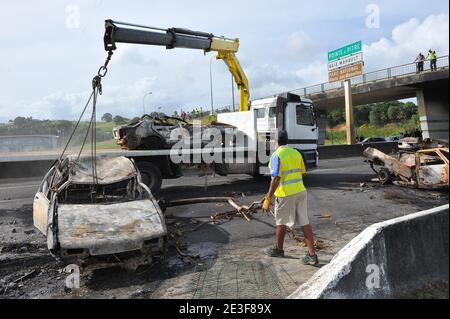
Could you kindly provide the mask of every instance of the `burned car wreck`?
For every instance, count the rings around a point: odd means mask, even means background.
[[[86,266],[90,264],[143,264],[151,262],[153,256],[162,254],[165,249],[167,232],[163,214],[152,194],[146,185],[142,183],[140,174],[133,160],[123,157],[96,157],[94,161],[91,156],[68,156],[51,167],[43,180],[33,201],[33,221],[36,228],[47,237],[47,247],[53,255],[64,262],[77,263]]]
[[[144,115],[139,121],[126,125],[118,126],[113,129],[113,136],[116,142],[122,149],[131,150],[152,150],[169,149],[179,141],[181,137],[174,131],[180,128],[185,129],[189,134],[191,140],[197,139],[202,141],[202,146],[209,144],[213,141],[212,139],[206,140],[202,138],[202,132],[196,132],[193,125],[189,124],[185,120],[175,117],[164,116],[160,117],[156,116]],[[206,129],[214,127],[220,131],[222,136],[221,140],[217,146],[224,146],[225,136],[225,128],[235,128],[230,125],[222,123],[213,122],[207,125],[202,125],[202,129]],[[171,137],[171,132],[175,133],[176,138]]]
[[[406,186],[425,189],[444,189],[449,187],[449,151],[448,147],[427,148],[425,145],[424,148],[413,152],[401,152],[396,156],[391,156],[386,154],[375,148],[367,148],[363,153],[369,163],[371,168],[377,175],[380,183],[385,184],[391,182],[396,185],[401,186]]]
[[[113,128],[113,135],[118,145],[123,149],[135,150],[152,149],[169,149],[176,141],[170,142],[170,135],[172,131],[178,128],[189,126],[184,120],[172,117],[157,117],[145,115],[138,122]]]

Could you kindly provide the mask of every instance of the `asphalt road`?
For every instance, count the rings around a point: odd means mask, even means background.
[[[177,233],[176,242],[183,250],[183,256],[172,246],[166,260],[136,274],[130,274],[118,269],[99,271],[83,275],[81,289],[71,293],[64,293],[64,277],[61,273],[61,268],[47,252],[44,237],[32,228],[32,200],[40,179],[20,179],[16,180],[0,180],[0,298],[38,298],[45,297],[68,298],[173,298],[232,297],[261,298],[265,296],[282,298],[293,292],[297,286],[306,281],[318,269],[301,265],[298,260],[305,252],[305,248],[295,240],[287,239],[285,248],[287,259],[272,259],[263,255],[261,250],[273,244],[274,224],[272,216],[257,213],[249,223],[238,216],[230,220],[219,220],[217,224],[210,224],[212,214],[230,211],[229,205],[220,203],[198,204],[168,208],[165,212],[171,231]],[[308,192],[308,211],[319,249],[320,265],[326,264],[339,249],[370,224],[448,203],[448,192],[427,191],[403,188],[392,185],[382,186],[370,180],[375,175],[361,157],[331,160],[322,160],[317,170],[309,172],[305,179]],[[222,176],[198,176],[188,173],[180,179],[164,181],[159,197],[165,200],[217,196],[232,196],[241,204],[249,204],[262,198],[267,190],[269,179],[254,179],[246,175]],[[248,290],[235,291],[238,286],[247,286]],[[26,281],[16,279],[30,273]],[[326,213],[332,218],[320,218]],[[254,274],[254,279],[248,277],[249,272]],[[230,281],[236,285],[229,286]]]

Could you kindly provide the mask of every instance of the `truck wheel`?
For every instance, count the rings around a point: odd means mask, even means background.
[[[143,183],[147,185],[150,189],[152,193],[153,194],[154,194],[158,193],[161,187],[162,183],[162,176],[160,171],[157,166],[151,163],[147,162],[138,162],[137,165],[139,170],[141,174]]]

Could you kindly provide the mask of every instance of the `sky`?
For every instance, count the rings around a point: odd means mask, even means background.
[[[449,55],[449,4],[447,0],[350,1],[250,0],[207,1],[193,0],[154,1],[84,0],[2,0],[0,6],[0,124],[21,115],[41,119],[77,119],[90,93],[91,80],[106,57],[103,45],[104,20],[109,19],[163,28],[182,27],[240,39],[240,48],[237,56],[249,79],[251,99],[321,83],[327,81],[327,52],[358,40],[362,40],[366,72],[412,62],[420,51],[425,52],[430,48],[436,49],[438,56]],[[177,49],[169,50],[161,47],[119,44],[110,62],[108,74],[103,81],[103,94],[98,101],[98,117],[107,112],[131,118],[142,115],[145,103],[147,113],[158,109],[167,113],[201,107],[205,110],[210,109],[210,65],[213,76],[214,108],[232,104],[231,77],[223,61],[211,60],[213,53],[205,54],[198,50]],[[237,104],[238,93],[235,89],[235,99]]]

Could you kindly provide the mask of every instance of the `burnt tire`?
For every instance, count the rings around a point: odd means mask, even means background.
[[[383,185],[388,183],[391,182],[392,177],[391,174],[387,168],[381,168],[378,172],[378,177],[380,181],[381,184]]]
[[[139,170],[141,174],[143,183],[147,185],[153,194],[154,194],[158,193],[161,187],[162,183],[162,175],[158,167],[155,165],[149,162],[137,162],[137,165]]]

